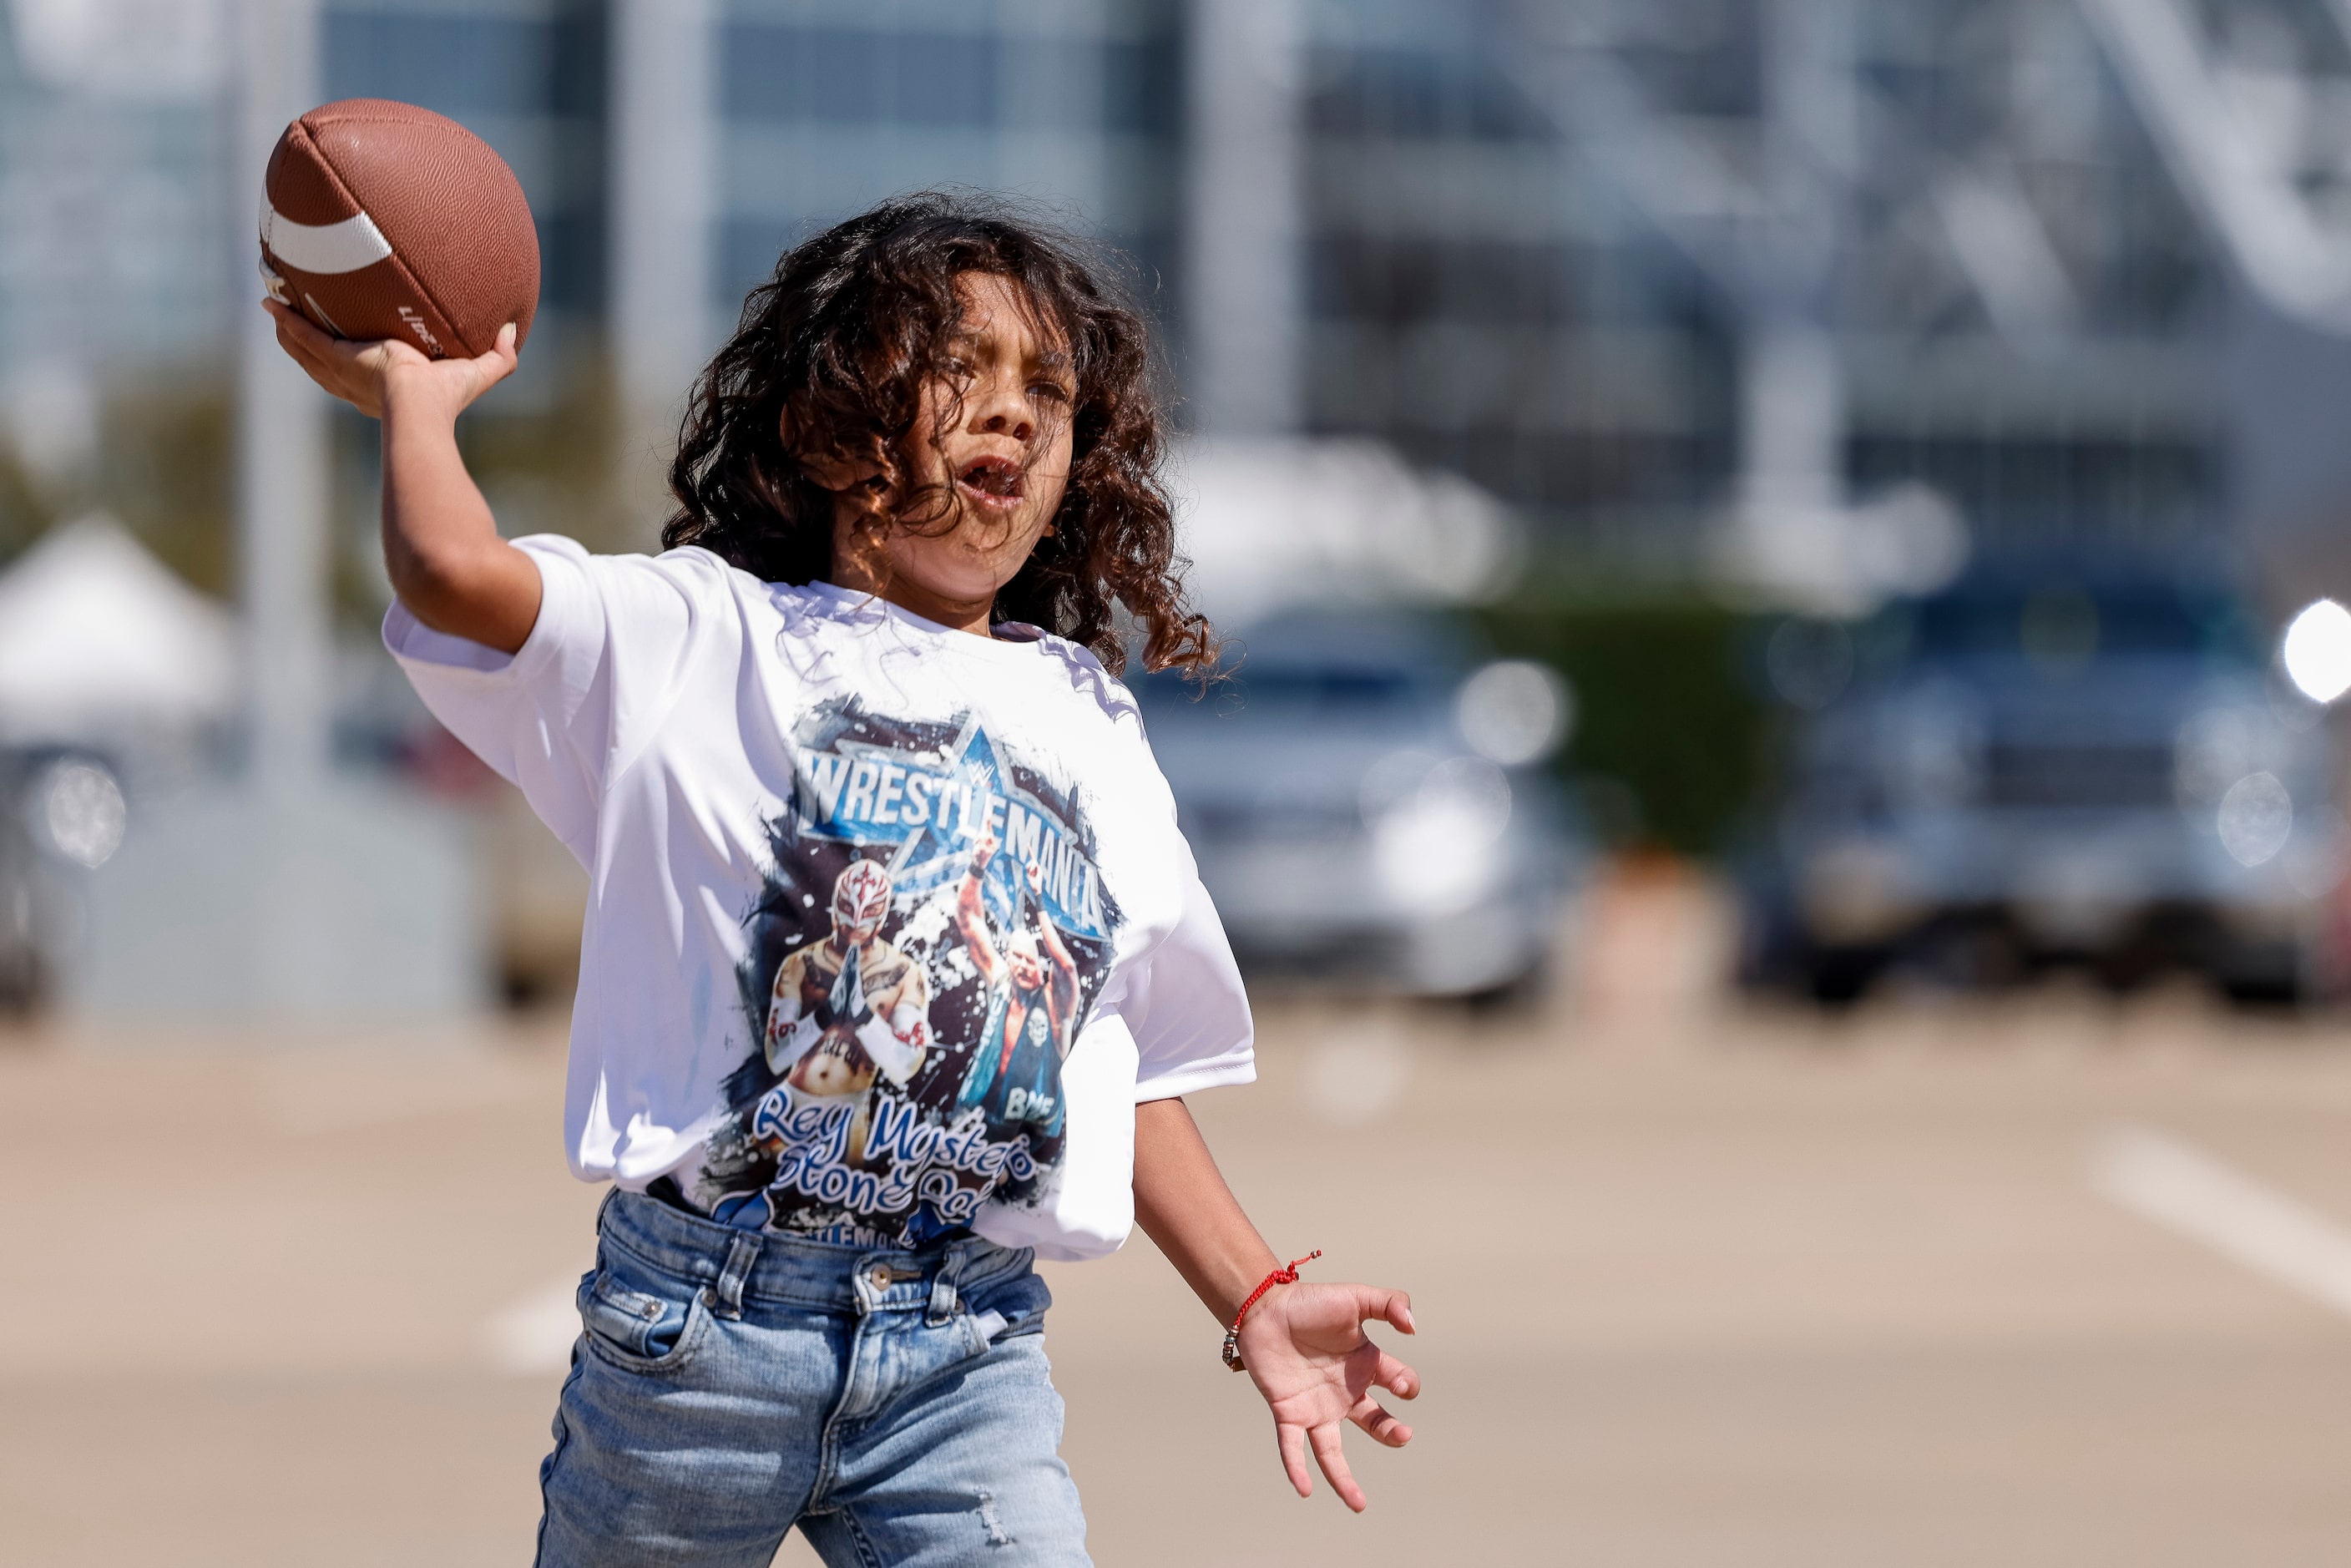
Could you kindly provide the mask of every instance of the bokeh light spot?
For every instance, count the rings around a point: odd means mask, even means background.
[[[2283,637],[2282,653],[2286,673],[2297,689],[2316,703],[2330,704],[2351,689],[2351,612],[2332,599],[2320,599],[2294,616]]]
[[[1457,699],[1457,718],[1464,739],[1482,757],[1505,767],[1523,766],[1547,758],[1563,743],[1573,720],[1573,697],[1564,681],[1547,666],[1529,660],[1502,660],[1484,665],[1463,683]]]
[[[127,805],[118,783],[107,769],[89,762],[68,761],[52,767],[41,793],[44,823],[53,844],[60,853],[82,866],[94,869],[110,859],[121,844],[127,823]]]
[[[2249,867],[2260,865],[2273,858],[2284,847],[2292,830],[2294,812],[2292,800],[2285,787],[2273,773],[2258,772],[2238,780],[2224,795],[2220,805],[2217,827],[2221,843],[2233,859]]]

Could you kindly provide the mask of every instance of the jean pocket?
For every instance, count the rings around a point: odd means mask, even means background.
[[[583,1281],[578,1299],[588,1347],[603,1361],[629,1371],[657,1375],[676,1370],[692,1356],[708,1327],[710,1314],[702,1291],[687,1281],[664,1279],[652,1281],[623,1279],[607,1263]],[[659,1290],[643,1289],[649,1283],[659,1285]]]
[[[967,1322],[981,1348],[1018,1337],[1041,1333],[1046,1312],[1051,1303],[1051,1295],[1043,1279],[1026,1267],[967,1288],[962,1293]]]

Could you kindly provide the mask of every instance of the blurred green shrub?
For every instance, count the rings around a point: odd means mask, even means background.
[[[61,466],[34,465],[0,438],[0,569],[52,527],[98,510],[111,514],[191,584],[216,595],[230,591],[233,569],[229,524],[233,465],[233,413],[226,384],[215,376],[160,374],[114,388],[103,400],[90,458]]]
[[[1474,616],[1502,653],[1547,661],[1573,684],[1577,706],[1574,729],[1559,767],[1582,787],[1596,831],[1615,843],[1702,855],[1722,853],[1768,788],[1776,725],[1774,714],[1743,673],[1754,635],[1752,617],[1691,594],[1637,592],[1622,597],[1531,588]]]
[[[94,456],[69,470],[40,473],[25,463],[0,432],[0,570],[50,528],[96,509],[110,513],[194,587],[225,599],[236,593],[235,387],[225,375],[159,373],[119,380],[105,389]],[[656,517],[629,513],[613,477],[622,440],[601,350],[589,342],[576,347],[538,398],[487,404],[462,422],[460,441],[507,533],[561,530],[600,549],[655,549]],[[388,599],[378,540],[381,434],[376,423],[339,406],[332,417],[329,526],[334,601],[347,630],[370,629]]]

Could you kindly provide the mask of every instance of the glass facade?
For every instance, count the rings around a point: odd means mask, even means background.
[[[1303,35],[1289,81],[1300,130],[1298,399],[1306,433],[1379,437],[1416,461],[1461,472],[1517,507],[1562,549],[1691,562],[1742,471],[1741,375],[1757,312],[1751,262],[1807,220],[1773,208],[1791,145],[1821,244],[1794,300],[1835,347],[1842,476],[1855,495],[1920,478],[1954,497],[1986,537],[2202,527],[2226,505],[2229,443],[2210,368],[2231,299],[2220,253],[2083,6],[2029,0],[1914,0],[1788,8],[1759,0],[1654,0],[1639,7],[1436,0],[1296,0]],[[1008,193],[1131,251],[1184,370],[1184,250],[1186,185],[1187,31],[1208,8],[1186,0],[704,0],[709,33],[707,116],[704,303],[719,326],[793,240],[891,193],[946,184]],[[0,364],[206,361],[250,292],[249,218],[232,212],[225,42],[212,73],[163,71],[141,91],[64,87],[0,24]],[[541,225],[544,331],[509,407],[540,407],[566,346],[593,347],[613,309],[612,0],[323,0],[323,94],[404,98],[479,131],[516,168]],[[2347,53],[2312,0],[2248,0],[2201,11],[2209,45],[2305,147],[2304,189],[2335,204]],[[1810,40],[1836,68],[1790,88],[1791,16],[1846,19],[1841,33]],[[1615,123],[1560,82],[1607,84]],[[1628,157],[1635,120],[1673,157]]]
[[[601,0],[330,0],[322,17],[323,80],[327,98],[379,97],[414,102],[457,120],[491,144],[517,172],[538,223],[542,263],[542,295],[533,347],[559,342],[594,326],[604,307],[606,238],[605,108],[607,75],[605,8]]]
[[[725,0],[717,25],[719,152],[712,302],[727,320],[790,242],[893,193],[947,185],[999,191],[1029,202],[1071,226],[1106,235],[1134,251],[1151,269],[1163,267],[1176,223],[1175,177],[1179,111],[1177,13],[1171,0],[995,0],[995,4],[845,3],[841,0]]]
[[[198,60],[154,57],[154,51],[78,49],[72,38],[43,39],[38,21],[55,6],[0,8],[0,370],[11,377],[31,366],[72,364],[83,371],[183,367],[218,351],[223,342],[223,303],[232,292],[230,234],[246,225],[229,213],[229,117],[220,94],[225,66],[211,31],[172,43],[210,57]]]
[[[1848,18],[1827,78],[1780,80],[1763,0],[1677,0],[1640,7],[1450,6],[1428,0],[1316,6],[1303,110],[1309,129],[1309,423],[1319,432],[1377,434],[1423,461],[1458,469],[1519,506],[1562,547],[1693,560],[1702,530],[1739,481],[1742,340],[1773,280],[1756,276],[1778,226],[1818,223],[1820,245],[1795,303],[1833,341],[1843,382],[1844,476],[1859,495],[1906,480],[1926,480],[1959,502],[1981,537],[2166,535],[2208,524],[2221,497],[2220,409],[2199,382],[2220,279],[2214,256],[2080,15],[2071,6],[1943,0],[1813,10]],[[1792,214],[1771,211],[1774,159],[1792,161],[1810,204]],[[1773,118],[1774,95],[1798,99],[1797,113]]]
[[[1510,40],[1464,25],[1446,7],[1389,7],[1379,22],[1322,12],[1308,69],[1308,425],[1319,433],[1379,435],[1418,461],[1460,471],[1551,528],[1610,519],[1639,525],[1658,512],[1686,517],[1720,487],[1731,453],[1725,333],[1694,270],[1646,234],[1496,63]]]

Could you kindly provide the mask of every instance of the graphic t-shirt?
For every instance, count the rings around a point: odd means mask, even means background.
[[[1249,1015],[1237,972],[1128,694],[1085,649],[1024,626],[998,626],[996,639],[943,629],[860,592],[766,583],[695,548],[649,558],[593,556],[567,538],[517,540],[542,573],[543,604],[525,646],[513,656],[428,630],[395,604],[384,624],[385,642],[436,717],[523,793],[591,875],[567,1091],[567,1134],[575,1174],[660,1191],[726,1224],[908,1246],[961,1228],[1064,1259],[1114,1250],[1132,1226],[1133,1105],[1254,1077]]]

